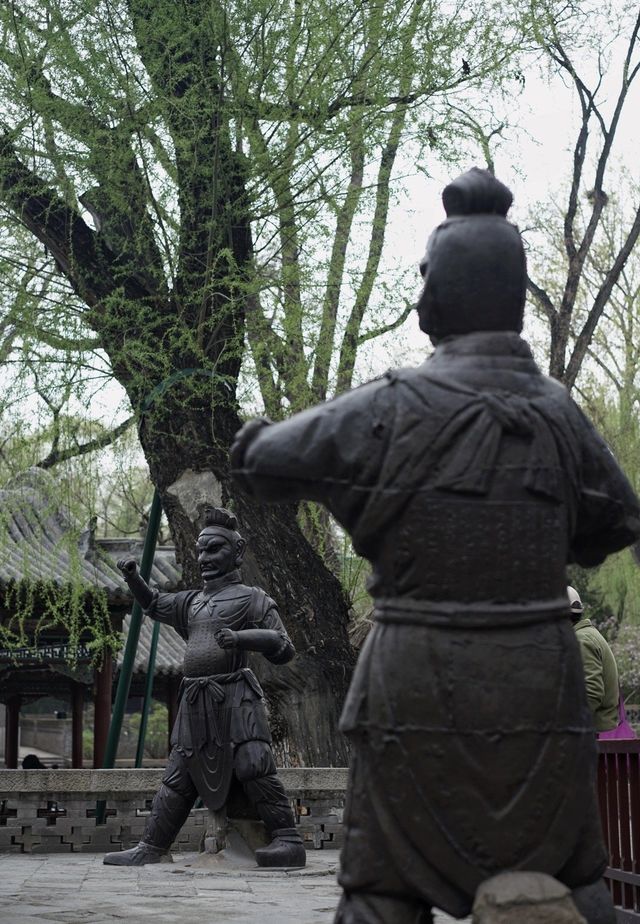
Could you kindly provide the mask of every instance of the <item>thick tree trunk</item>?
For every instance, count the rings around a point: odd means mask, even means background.
[[[248,584],[261,586],[275,599],[298,654],[289,665],[275,667],[257,654],[252,660],[267,697],[277,760],[282,765],[340,766],[349,763],[346,741],[338,730],[338,721],[356,656],[347,636],[348,604],[340,584],[301,534],[294,505],[258,505],[241,494],[229,477],[227,447],[240,422],[232,406],[188,410],[168,393],[163,396],[162,408],[142,430],[141,435],[154,483],[158,486],[175,540],[186,587],[198,587],[201,582],[194,551],[205,505],[224,505],[235,511],[248,544],[242,575]]]
[[[264,587],[276,601],[297,650],[296,659],[285,667],[275,667],[259,657],[254,662],[268,699],[277,758],[284,765],[343,766],[349,762],[346,741],[338,729],[338,721],[356,656],[347,635],[348,611],[346,598],[338,581],[305,539],[298,526],[295,507],[291,505],[259,505],[237,496],[234,507],[240,517],[250,550],[244,569],[245,581]]]

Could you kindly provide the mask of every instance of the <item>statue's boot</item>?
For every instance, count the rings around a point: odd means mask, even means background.
[[[294,828],[281,828],[271,832],[272,839],[270,844],[255,851],[256,859],[259,866],[264,867],[304,867],[306,863],[306,853],[302,839],[298,831]]]
[[[254,805],[272,841],[267,846],[257,849],[255,853],[258,865],[266,867],[304,867],[306,863],[306,853],[302,839],[295,825],[295,820],[291,806],[281,781],[275,772],[275,765],[271,756],[274,772],[257,778],[242,781],[247,795]]]
[[[104,856],[103,863],[108,865],[137,866],[163,862],[172,862],[171,856],[167,850],[158,848],[141,841],[136,846],[127,850],[109,853]]]
[[[109,853],[104,856],[103,863],[109,865],[134,866],[173,861],[169,849],[183,825],[194,803],[195,798],[187,798],[176,790],[163,783],[154,798],[143,836],[138,845],[127,850]]]

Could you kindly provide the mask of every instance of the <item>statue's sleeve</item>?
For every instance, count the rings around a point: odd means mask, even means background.
[[[389,421],[387,380],[383,379],[372,382],[336,399],[295,415],[284,422],[267,425],[257,430],[243,450],[239,465],[234,463],[234,475],[247,490],[260,501],[275,501],[307,499],[321,502],[327,506],[339,522],[350,530],[379,474]]]
[[[295,655],[295,648],[287,632],[279,614],[275,601],[259,588],[253,588],[252,625],[255,629],[268,630],[276,633],[278,640],[278,647],[271,652],[263,652],[264,656],[271,662],[275,664],[281,664],[288,663]]]
[[[145,609],[144,613],[154,620],[172,626],[185,641],[188,636],[188,605],[193,593],[191,592],[163,593],[155,589],[153,593],[153,598],[149,607]]]
[[[640,506],[638,498],[610,449],[586,417],[580,412],[583,435],[577,517],[571,545],[570,559],[585,567],[591,567],[599,564],[610,554],[631,545],[640,538]]]

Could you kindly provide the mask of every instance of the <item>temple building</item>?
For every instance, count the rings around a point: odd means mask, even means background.
[[[0,702],[6,706],[4,761],[6,768],[18,767],[21,710],[28,704],[47,696],[69,703],[71,733],[70,766],[83,767],[83,719],[85,703],[93,702],[93,767],[102,767],[114,692],[123,648],[115,657],[108,648],[100,647],[100,636],[113,635],[126,639],[132,599],[115,563],[125,557],[142,558],[142,539],[96,538],[94,525],[78,535],[65,512],[58,485],[49,473],[31,468],[0,492]],[[167,703],[170,724],[175,714],[184,643],[170,627],[161,627],[154,673],[154,698]],[[172,546],[157,547],[149,584],[163,590],[176,590],[180,584],[180,572]],[[142,625],[129,699],[142,696],[149,654],[151,627],[145,618]]]

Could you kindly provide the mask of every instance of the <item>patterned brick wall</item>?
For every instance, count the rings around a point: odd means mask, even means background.
[[[323,792],[302,792],[295,794],[292,800],[296,820],[307,849],[341,848],[343,844],[343,817],[345,797],[345,790]]]
[[[0,771],[0,852],[44,853],[61,852],[105,852],[127,848],[136,844],[142,836],[153,796],[160,781],[162,771],[141,770],[87,771],[64,771]],[[282,771],[283,781],[289,793],[296,820],[308,849],[339,848],[342,843],[342,823],[345,795],[346,771],[301,768]],[[172,849],[177,852],[201,850],[209,813],[202,807],[191,812]],[[103,825],[96,824],[96,801],[99,797],[106,799],[106,813]]]
[[[32,793],[0,799],[0,852],[46,853],[61,852],[105,852],[128,848],[137,844],[143,834],[152,794],[121,794],[107,800],[105,824],[96,825],[96,802],[81,794],[60,793]],[[175,851],[199,850],[208,817],[207,809],[200,808],[192,810],[173,847]]]

